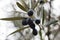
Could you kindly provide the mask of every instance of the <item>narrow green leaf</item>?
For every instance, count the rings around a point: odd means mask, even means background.
[[[45,26],[48,26],[57,22],[59,21],[57,20],[55,20],[50,22]]]
[[[17,6],[24,11],[26,11],[27,12],[26,8],[20,4],[21,3],[16,2]]]
[[[7,37],[17,32],[19,32],[27,28],[30,28],[28,27],[23,27],[25,28],[18,29],[15,31],[9,34]]]
[[[45,9],[44,10],[44,6],[43,8],[42,11],[43,9],[42,16],[42,24],[44,24],[44,20],[46,19],[47,15],[47,13]]]
[[[29,10],[29,9],[28,5],[23,1],[25,0],[21,0],[21,2],[26,9]]]
[[[10,18],[1,18],[0,20],[4,20],[9,21],[19,20],[26,19],[25,17],[14,17]]]
[[[32,10],[36,2],[36,0],[31,0],[31,8]]]
[[[44,0],[45,4],[47,1],[48,0]]]
[[[42,35],[41,30],[40,29],[39,34],[41,37]]]
[[[42,20],[42,24],[44,24],[45,15],[44,10],[44,6],[43,8],[43,13]]]
[[[40,39],[43,40],[42,35],[41,27],[39,31]]]
[[[37,14],[37,16],[40,16],[41,9],[42,8],[38,7]]]
[[[28,0],[28,4],[27,4],[30,10],[30,0]]]
[[[33,7],[33,10],[36,8],[39,2],[38,0]]]

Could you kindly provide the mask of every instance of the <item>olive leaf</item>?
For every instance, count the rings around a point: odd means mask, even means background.
[[[59,21],[57,20],[53,20],[55,21],[51,21],[46,24],[46,26],[48,26],[57,22]]]
[[[42,24],[44,24],[44,22],[47,16],[47,12],[44,8],[44,7],[41,8],[42,12]]]
[[[43,6],[43,11],[42,16],[43,14],[42,19],[42,24],[44,24],[45,15],[44,11],[44,7]]]
[[[30,9],[30,2],[28,0],[28,4],[27,4]]]
[[[28,28],[30,27],[26,27],[18,29],[17,30],[9,34],[7,37],[17,32],[19,32],[27,28]]]
[[[16,2],[17,6],[24,11],[28,12],[27,11],[26,8],[22,5],[20,3]]]
[[[40,39],[43,40],[42,37],[42,32],[41,27],[39,31]]]
[[[37,16],[40,16],[41,9],[42,8],[38,7],[37,14]]]
[[[36,2],[36,0],[31,0],[31,8],[33,9],[34,6]]]
[[[36,8],[39,2],[38,0],[33,7],[33,10]]]
[[[44,0],[44,2],[47,2],[49,0]]]
[[[25,0],[21,0],[21,2],[26,9],[29,10],[29,9],[28,5],[23,1]]]
[[[39,0],[36,2],[36,0],[31,0],[31,5],[33,10],[36,8],[39,2]]]
[[[4,20],[9,21],[19,20],[26,19],[26,17],[14,17],[10,18],[0,18],[0,20]]]

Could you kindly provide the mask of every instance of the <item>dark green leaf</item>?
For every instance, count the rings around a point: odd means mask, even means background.
[[[43,11],[42,14],[42,24],[44,24],[44,20],[46,19],[47,15],[47,13],[45,9],[44,10],[44,6],[42,10]]]
[[[26,11],[27,12],[26,8],[20,4],[21,3],[16,2],[17,6],[24,11]]]
[[[7,37],[17,32],[19,32],[27,28],[30,28],[28,27],[23,27],[25,28],[18,29],[7,36]]]
[[[42,32],[40,27],[39,33],[41,40],[43,40],[42,36]]]
[[[42,35],[41,30],[40,29],[39,34],[41,37]]]
[[[44,6],[43,8],[43,12],[42,16],[43,14],[42,19],[42,24],[44,24],[45,15],[44,10]]]
[[[1,18],[0,20],[12,21],[17,20],[25,19],[25,17],[13,17],[11,18]]]

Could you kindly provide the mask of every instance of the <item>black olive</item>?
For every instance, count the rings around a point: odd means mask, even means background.
[[[29,11],[28,12],[28,16],[32,16],[33,15],[33,11],[31,10]]]
[[[33,21],[30,17],[27,21],[29,25],[32,23],[33,23]]]
[[[35,35],[36,36],[38,34],[36,28],[35,30],[34,28],[32,32],[34,36]]]
[[[36,24],[40,24],[40,20],[38,19],[36,19],[35,22]]]
[[[35,25],[36,24],[33,23],[29,24],[30,28],[35,29]]]
[[[23,20],[22,21],[22,25],[27,25],[27,20],[25,19]]]

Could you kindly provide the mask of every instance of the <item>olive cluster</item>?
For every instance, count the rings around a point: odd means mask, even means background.
[[[30,28],[33,29],[32,33],[34,34],[32,35],[37,35],[37,30],[35,29],[35,25],[33,21],[33,19],[29,18],[22,20],[22,25],[29,25]],[[33,11],[32,10],[27,13],[29,15],[27,16],[32,16],[33,15]],[[35,22],[36,24],[40,24],[40,20],[36,19]]]

